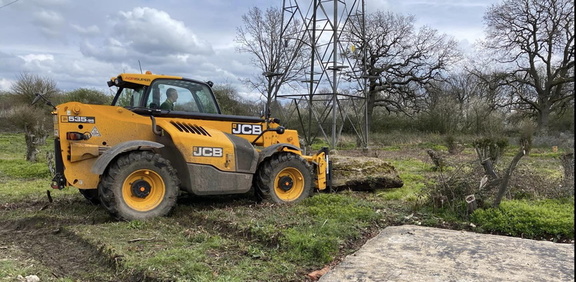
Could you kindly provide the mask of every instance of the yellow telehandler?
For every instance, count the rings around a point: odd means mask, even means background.
[[[246,193],[253,189],[258,200],[280,203],[298,202],[311,195],[314,190],[325,190],[329,184],[328,152],[326,148],[311,156],[302,153],[297,132],[280,126],[279,121],[273,118],[225,115],[221,113],[211,88],[213,84],[176,76],[160,75],[147,72],[143,74],[122,73],[108,81],[108,86],[119,88],[111,105],[97,105],[69,102],[53,107],[56,170],[51,186],[57,190],[69,186],[76,187],[88,200],[102,204],[112,215],[122,220],[143,219],[166,215],[172,210],[181,191],[185,191],[194,195],[214,195]],[[37,93],[37,100],[46,98]]]

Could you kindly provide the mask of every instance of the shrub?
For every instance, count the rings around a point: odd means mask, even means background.
[[[451,154],[457,154],[461,153],[464,149],[464,147],[459,140],[458,140],[452,135],[447,135],[445,138],[445,142],[448,149],[448,152]]]
[[[480,207],[483,203],[483,195],[478,195],[478,184],[481,177],[478,169],[465,173],[459,170],[454,172],[449,176],[442,174],[437,178],[437,181],[430,184],[423,188],[421,192],[424,198],[427,199],[426,205],[436,209],[451,213],[460,218],[466,218],[468,215],[468,210],[466,202],[466,197],[473,194],[476,194],[476,198]]]
[[[68,92],[61,96],[61,101],[58,102],[61,103],[72,101],[79,102],[87,104],[92,104],[107,105],[112,102],[113,96],[107,95],[104,93],[94,89],[81,88]]]
[[[508,196],[512,199],[527,199],[562,198],[571,196],[572,189],[563,185],[561,174],[554,175],[554,171],[543,171],[532,169],[526,166],[522,166],[517,168],[514,174],[510,179]]]
[[[508,145],[508,140],[503,138],[489,137],[481,138],[473,141],[473,145],[476,149],[482,161],[489,158],[492,162],[495,166],[497,162],[503,154],[505,149]]]
[[[499,208],[479,209],[474,212],[471,217],[471,221],[479,226],[479,231],[533,239],[570,240],[574,240],[574,211],[573,198],[559,200],[543,200],[537,201],[515,200],[506,201],[502,202]]]

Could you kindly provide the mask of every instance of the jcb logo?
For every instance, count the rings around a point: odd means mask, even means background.
[[[246,124],[233,123],[232,126],[232,132],[233,134],[252,135],[260,135],[262,132],[262,125]]]
[[[215,147],[200,147],[194,146],[193,149],[193,156],[198,157],[222,157],[223,155],[223,148]]]

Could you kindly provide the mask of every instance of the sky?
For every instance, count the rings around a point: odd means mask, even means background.
[[[125,72],[140,72],[140,68],[161,74],[177,75],[205,81],[210,80],[217,84],[229,84],[236,88],[246,99],[257,100],[261,95],[241,83],[241,79],[261,74],[261,71],[250,65],[250,55],[237,52],[235,40],[237,28],[243,25],[241,17],[253,7],[264,9],[271,7],[282,8],[282,0],[216,0],[194,1],[172,0],[124,0],[120,1],[102,0],[97,1],[77,0],[0,0],[0,91],[8,91],[13,83],[20,75],[27,73],[49,78],[56,82],[58,89],[68,91],[80,88],[89,88],[111,93],[106,84],[110,78]],[[488,7],[500,1],[494,0],[366,0],[366,11],[388,11],[415,16],[417,25],[426,25],[452,36],[457,40],[462,48],[471,48],[476,41],[484,37],[483,15]],[[298,0],[299,5],[305,5],[306,0]],[[355,1],[346,0],[350,5]]]

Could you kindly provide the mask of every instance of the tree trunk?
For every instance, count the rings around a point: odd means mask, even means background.
[[[31,130],[29,126],[26,126],[25,129],[26,152],[26,161],[32,162],[36,162],[37,158],[37,155],[39,151],[36,144],[35,139],[36,138],[33,130]]]
[[[564,176],[563,183],[564,188],[567,192],[567,194],[573,196],[574,194],[574,153],[568,153],[563,155],[562,155],[561,159],[563,168],[564,168]]]
[[[508,189],[508,184],[512,173],[520,160],[526,153],[526,151],[525,146],[521,146],[520,150],[519,151],[514,157],[504,175],[500,184],[499,190],[495,200],[494,199],[493,207],[498,207],[501,202],[501,201]]]
[[[35,125],[26,124],[24,128],[25,132],[26,152],[26,160],[30,162],[36,162],[38,153],[39,153],[38,146],[45,144],[46,139],[47,137],[47,133],[44,129],[44,120],[40,120],[42,121],[37,121]]]
[[[548,134],[548,128],[550,113],[550,108],[547,104],[543,104],[540,111],[539,112],[537,123],[537,129],[538,133],[540,136],[544,136]]]
[[[485,172],[485,174],[489,176],[490,180],[497,179],[498,179],[498,177],[494,169],[494,167],[490,159],[486,159],[480,162],[483,167]]]
[[[373,90],[374,86],[370,86],[367,95],[368,95],[368,99],[366,107],[367,107],[367,119],[368,127],[371,128],[372,126],[373,117],[373,113],[375,106],[377,91]]]

